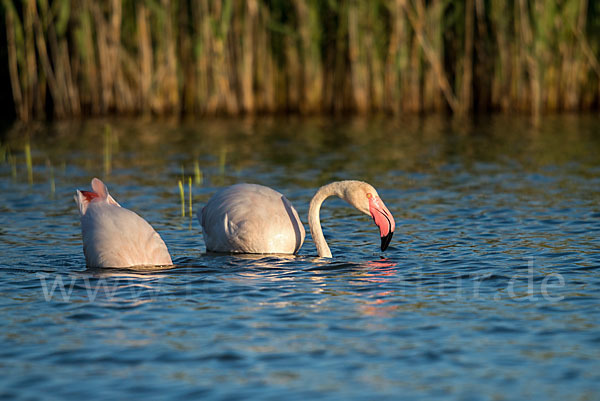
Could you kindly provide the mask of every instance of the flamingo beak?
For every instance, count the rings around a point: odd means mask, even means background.
[[[395,227],[395,222],[393,217],[383,202],[379,197],[369,197],[369,211],[374,221],[380,229],[381,243],[381,250],[385,252],[391,241]]]
[[[390,243],[393,235],[393,232],[389,232],[389,234],[384,237],[381,237],[381,250],[384,251],[386,250]]]

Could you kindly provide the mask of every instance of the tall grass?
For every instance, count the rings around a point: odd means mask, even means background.
[[[292,112],[304,113],[381,112],[396,114],[410,112],[447,111],[460,114],[491,110],[516,110],[539,115],[544,112],[600,109],[600,4],[586,0],[369,0],[77,0],[2,0],[7,33],[8,64],[17,114],[22,121],[39,118],[113,114],[198,115]]]

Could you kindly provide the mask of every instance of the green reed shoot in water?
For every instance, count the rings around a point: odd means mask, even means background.
[[[195,180],[196,185],[197,185],[201,186],[203,182],[203,176],[202,171],[201,171],[199,166],[199,162],[196,160],[194,164]]]
[[[50,179],[50,191],[52,196],[54,196],[56,188],[55,185],[54,169],[52,164],[48,159],[47,163],[48,169],[49,167]]]
[[[56,191],[55,181],[53,167],[50,167],[51,178],[50,179],[50,184],[51,194],[54,195]]]
[[[51,162],[50,159],[46,159],[46,166],[48,169],[49,174],[50,172],[50,194],[53,198],[56,191],[56,184],[54,180],[54,167]]]
[[[182,180],[178,180],[178,184],[180,196],[181,204],[181,211],[182,217],[185,217],[185,196],[184,191],[183,184]]]
[[[17,163],[16,156],[12,155],[12,154],[9,149],[7,157],[7,162],[10,164],[11,168],[11,174],[13,179],[16,179],[17,177]]]
[[[227,151],[226,147],[222,147],[220,151],[219,158],[219,171],[221,176],[224,175],[225,171],[226,159]]]
[[[32,164],[31,149],[29,141],[25,146],[25,153],[27,170],[28,178],[28,182],[31,186],[33,183],[33,168]]]
[[[188,193],[189,205],[189,214],[190,218],[193,216],[192,211],[192,178],[190,175],[188,178],[188,187],[189,195]]]
[[[104,172],[105,176],[110,175],[111,171],[111,161],[112,157],[111,150],[112,134],[110,125],[106,124],[104,132]]]

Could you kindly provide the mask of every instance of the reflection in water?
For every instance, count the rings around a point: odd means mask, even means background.
[[[333,180],[351,177],[365,180],[377,187],[386,187],[399,181],[391,172],[432,172],[441,167],[452,168],[455,161],[465,162],[469,168],[487,163],[518,163],[528,169],[567,163],[575,159],[581,161],[583,168],[598,159],[593,154],[599,139],[594,134],[595,119],[563,117],[559,119],[549,119],[538,131],[528,127],[526,118],[522,121],[498,117],[487,120],[485,125],[452,127],[452,123],[440,118],[421,120],[363,120],[335,121],[314,119],[311,123],[292,118],[285,120],[267,118],[242,122],[235,120],[212,120],[174,125],[167,122],[117,121],[85,121],[78,123],[61,122],[49,127],[17,127],[6,133],[2,143],[7,143],[12,153],[18,156],[26,144],[23,138],[31,141],[36,182],[45,180],[45,158],[56,165],[76,166],[88,170],[88,175],[109,175],[102,167],[107,158],[110,162],[108,168],[121,170],[114,178],[120,183],[133,177],[122,172],[136,167],[145,172],[145,177],[135,177],[135,181],[173,185],[173,178],[183,163],[185,175],[195,175],[196,163],[219,186],[230,184],[243,171],[267,174],[281,168],[288,174],[276,175],[286,179],[286,187],[291,184],[314,188]],[[111,137],[107,156],[98,152],[97,143],[106,143],[107,131]],[[457,131],[459,135],[448,135],[449,130]],[[166,168],[171,174],[161,174]]]
[[[0,333],[0,364],[12,367],[0,377],[2,396],[37,399],[52,394],[61,399],[155,397],[162,393],[178,399],[397,399],[399,392],[408,399],[595,399],[600,381],[599,308],[600,156],[596,116],[549,117],[535,130],[526,119],[491,117],[468,123],[438,119],[324,119],[274,118],[189,121],[97,120],[14,127],[0,136],[0,295],[3,323]],[[298,255],[227,255],[206,253],[196,216],[182,217],[178,181],[189,186],[195,212],[223,185],[251,181],[285,192],[305,224],[309,202],[319,185],[338,179],[362,179],[374,185],[397,220],[397,229],[388,251],[380,253],[378,237],[368,219],[338,199],[321,211],[322,226],[335,258],[319,259],[309,234]],[[140,213],[162,235],[176,265],[168,269],[86,269],[73,193],[95,176],[103,177],[130,209]]]

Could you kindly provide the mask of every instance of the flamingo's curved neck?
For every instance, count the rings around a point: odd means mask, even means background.
[[[330,249],[324,237],[320,222],[320,218],[319,214],[321,205],[326,198],[333,195],[343,197],[341,189],[342,182],[335,182],[321,187],[314,196],[310,202],[308,220],[312,238],[316,246],[319,257],[324,257],[331,258],[332,256]]]

